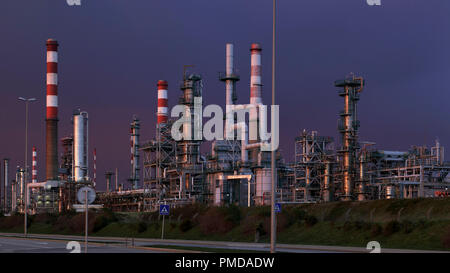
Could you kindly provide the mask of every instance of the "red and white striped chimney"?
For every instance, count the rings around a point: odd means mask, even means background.
[[[58,41],[49,38],[46,43],[47,51],[47,74],[46,78],[47,84],[47,92],[46,105],[47,109],[46,114],[46,176],[47,180],[58,180],[58,156],[57,152],[58,138],[58,130],[57,126],[58,118],[58,94],[57,90],[58,82]]]
[[[167,81],[161,80],[159,80],[157,84],[158,90],[158,99],[157,120],[157,124],[163,124],[167,123],[168,117],[168,85]]]
[[[32,183],[37,183],[37,151],[36,147],[33,147],[32,150]]]
[[[250,99],[250,104],[262,104],[261,87],[262,86],[261,79],[261,50],[262,52],[261,46],[257,43],[253,43],[250,50],[251,52],[251,73],[250,86],[251,90]]]

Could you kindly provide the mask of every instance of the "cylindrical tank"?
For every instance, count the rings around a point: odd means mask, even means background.
[[[271,185],[272,181],[271,180],[271,169],[269,168],[262,168],[256,170],[256,200],[260,200],[260,201],[259,205],[268,204],[268,202],[270,202]]]
[[[387,186],[386,189],[386,199],[391,199],[395,198],[395,187],[393,186]]]
[[[85,112],[81,112],[78,110],[74,112],[73,120],[74,130],[73,160],[74,168],[74,176],[73,180],[77,182],[87,180],[88,172],[88,114]]]

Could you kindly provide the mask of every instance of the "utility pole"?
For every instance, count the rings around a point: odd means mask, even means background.
[[[25,130],[25,148],[24,177],[24,187],[25,193],[23,198],[24,210],[24,237],[27,237],[27,224],[28,202],[28,186],[27,182],[28,175],[27,177],[28,169],[28,156],[27,158],[28,152],[28,106],[29,102],[32,102],[37,100],[35,98],[31,98],[27,99],[22,97],[19,97],[18,99],[25,102],[26,109]]]
[[[88,245],[88,190],[85,190],[85,253],[87,253]]]
[[[271,253],[276,253],[276,218],[275,209],[276,195],[275,197],[276,191],[276,181],[275,158],[276,155],[275,150],[275,142],[272,138],[271,143],[272,148],[271,155],[271,175],[272,179],[271,198],[271,245],[270,249]],[[276,32],[276,0],[273,0],[273,22],[272,45],[272,112],[275,105],[275,50],[276,42],[275,44]],[[275,136],[274,132],[274,128],[272,128],[272,137]],[[272,114],[272,119],[274,118]]]

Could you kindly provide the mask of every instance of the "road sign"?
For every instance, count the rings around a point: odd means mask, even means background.
[[[92,204],[95,200],[96,196],[95,190],[90,187],[83,187],[78,190],[77,197],[78,201],[82,204],[85,204],[85,191],[87,191],[87,198],[88,204]]]
[[[160,205],[160,210],[159,208],[160,214],[161,215],[169,215],[170,211],[170,206],[168,205]]]
[[[279,203],[275,203],[275,211],[276,213],[280,213],[281,211],[281,204]]]

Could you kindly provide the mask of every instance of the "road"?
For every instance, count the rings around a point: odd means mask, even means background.
[[[69,241],[64,240],[60,240],[29,238],[5,237],[0,237],[0,253],[70,253],[72,250],[65,249]],[[173,250],[164,251],[164,249],[140,248],[126,247],[122,244],[100,243],[88,243],[88,253],[158,253],[173,252]],[[81,253],[84,253],[84,243],[79,241],[80,243],[80,249]]]
[[[198,252],[200,251],[178,250],[163,247],[165,246],[171,246],[212,248],[249,251],[270,251],[270,245],[266,243],[250,243],[210,241],[159,239],[149,239],[135,238],[135,239],[116,237],[102,237],[90,236],[88,249],[90,253],[177,253],[181,253]],[[72,241],[78,241],[81,245],[81,252],[84,252],[84,236],[60,235],[34,234],[29,234],[27,238],[23,238],[23,234],[5,233],[0,233],[0,252],[59,253],[66,253],[71,251],[66,249],[67,242]],[[365,248],[357,247],[324,246],[310,245],[277,244],[277,252],[306,253],[367,253],[370,251]],[[381,248],[381,253],[436,253],[440,251],[437,251],[392,249]]]

